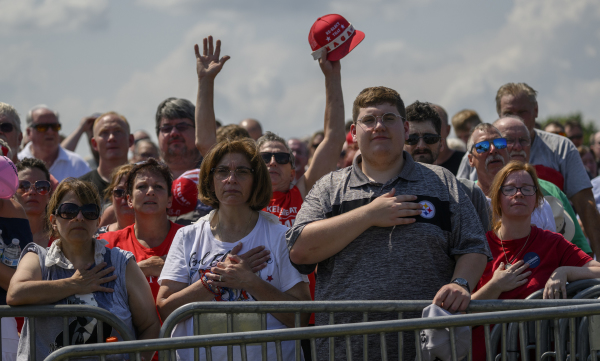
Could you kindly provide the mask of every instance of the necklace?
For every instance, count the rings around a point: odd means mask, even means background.
[[[530,231],[528,235],[527,239],[525,243],[517,255],[511,258],[511,261],[508,260],[503,244],[502,238],[500,238],[502,250],[505,257],[506,263],[506,269],[509,269],[512,265],[512,261],[516,260],[521,253],[524,249],[527,244],[531,234],[531,228],[530,226]]]
[[[249,233],[248,231],[248,227],[250,226],[253,216],[255,212],[251,211],[250,216],[248,221],[245,227],[244,232],[244,237]],[[218,211],[217,214],[216,214],[218,218],[217,220],[217,224],[215,228],[215,232],[218,228],[219,232],[219,234],[222,229],[221,225],[220,224],[220,219]],[[220,238],[224,238],[222,234]],[[224,242],[226,241],[222,240],[220,241],[224,241]],[[240,240],[235,240],[238,241]]]

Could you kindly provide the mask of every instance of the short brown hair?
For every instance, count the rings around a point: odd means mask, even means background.
[[[130,172],[134,165],[132,164],[126,164],[117,168],[112,172],[110,184],[107,186],[104,192],[104,199],[109,199],[112,195],[113,191],[123,177],[127,177],[128,173]]]
[[[460,131],[469,131],[473,130],[472,128],[479,124],[483,123],[478,114],[475,110],[467,109],[463,109],[455,114],[452,118],[451,122],[455,132]]]
[[[537,174],[535,169],[532,165],[518,161],[511,161],[498,172],[494,178],[489,193],[491,198],[491,202],[493,217],[493,225],[492,229],[496,231],[500,228],[501,224],[502,211],[500,202],[501,188],[505,180],[511,173],[519,171],[526,171],[531,177],[536,188],[536,208],[543,203],[543,194],[539,184]]]
[[[216,139],[217,143],[218,143],[226,139],[233,140],[241,139],[246,138],[250,138],[248,131],[240,126],[235,124],[231,124],[219,127],[216,131]]]
[[[378,87],[372,87],[363,89],[356,98],[353,104],[352,116],[354,124],[357,122],[360,109],[383,104],[388,103],[394,106],[398,109],[399,115],[402,117],[403,121],[406,120],[406,114],[404,102],[398,92],[390,88],[380,86]]]
[[[148,160],[134,164],[134,165],[127,175],[127,180],[126,184],[127,188],[127,194],[130,195],[132,194],[133,187],[137,174],[142,171],[147,171],[155,173],[161,175],[167,183],[168,196],[172,196],[172,189],[173,177],[168,167],[164,163],[160,162],[153,158],[149,158]]]
[[[521,95],[525,95],[533,105],[538,103],[536,97],[538,92],[531,87],[525,83],[508,83],[501,86],[498,90],[496,96],[496,106],[497,114],[501,117],[501,100],[503,96],[510,95],[517,97]]]
[[[257,147],[252,139],[241,139],[232,141],[228,140],[223,141],[215,145],[206,156],[201,164],[198,184],[199,198],[203,203],[217,209],[219,208],[219,202],[214,190],[214,179],[212,170],[226,154],[233,153],[238,153],[244,155],[251,165],[253,171],[253,182],[252,191],[247,202],[252,210],[256,211],[261,210],[269,204],[272,194],[272,189],[270,177],[265,163],[260,156]]]
[[[55,230],[54,230],[50,221],[50,215],[54,214],[60,205],[62,200],[68,192],[73,192],[75,195],[83,205],[88,204],[96,204],[100,210],[101,208],[101,203],[99,194],[95,185],[89,182],[80,180],[76,178],[69,177],[60,182],[53,194],[47,206],[47,212],[46,216],[48,229],[50,229],[50,237],[58,237],[61,235]]]

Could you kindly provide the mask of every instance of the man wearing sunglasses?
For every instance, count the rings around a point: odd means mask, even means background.
[[[18,161],[18,155],[23,135],[21,129],[21,125],[19,116],[15,108],[6,103],[0,102],[0,139],[6,141],[11,150],[10,158],[15,165]]]
[[[126,118],[115,112],[107,112],[96,118],[92,127],[93,135],[91,142],[92,148],[99,153],[99,163],[97,168],[80,177],[81,180],[88,181],[96,185],[101,196],[102,201],[104,201],[103,195],[106,188],[110,182],[112,173],[116,168],[128,163],[128,150],[134,141],[134,137],[130,132],[130,128]]]
[[[302,273],[308,273],[319,267],[314,300],[404,300],[433,299],[436,304],[454,312],[465,309],[470,301],[470,288],[474,288],[480,277],[490,256],[483,229],[473,206],[456,181],[455,177],[445,168],[415,162],[409,153],[403,150],[409,133],[404,102],[395,90],[384,87],[371,87],[363,90],[354,101],[351,133],[361,153],[350,166],[328,174],[318,181],[307,196],[293,226],[286,234],[292,263]],[[369,359],[381,359],[379,337],[368,337]],[[361,315],[346,314],[336,316],[336,323],[362,322]],[[357,340],[352,343],[352,359],[363,359],[362,343]],[[335,342],[335,354],[345,355],[345,342]],[[415,358],[414,348],[404,347],[404,359],[410,360]],[[404,345],[414,345],[414,334],[404,332]],[[327,355],[328,342],[318,342],[318,354]],[[390,315],[369,315],[369,321],[389,320]],[[316,325],[327,324],[327,315],[316,314]],[[398,348],[388,348],[389,359],[398,358]],[[397,334],[386,337],[388,344],[398,344]],[[405,318],[420,317],[420,313],[404,313]]]
[[[409,135],[407,140],[405,141],[404,150],[411,154],[414,161],[427,164],[435,164],[440,153],[440,149],[444,147],[441,138],[442,125],[443,123],[439,114],[439,110],[432,104],[417,101],[406,108],[407,116],[407,121],[409,124]],[[491,213],[484,193],[474,182],[467,179],[457,179],[462,189],[468,196],[475,208],[485,232],[491,230]]]
[[[507,139],[502,137],[500,131],[491,124],[487,123],[481,123],[475,127],[467,142],[467,152],[470,166],[477,172],[477,184],[486,196],[491,207],[491,200],[489,196],[490,187],[496,174],[509,162],[509,154],[507,148]],[[543,205],[535,209],[532,215],[531,222],[539,228],[551,231],[556,233],[556,227],[551,206],[545,199]]]
[[[51,173],[56,179],[59,182],[68,177],[79,177],[89,172],[90,168],[85,160],[77,154],[61,147],[59,133],[61,126],[57,113],[49,109],[44,104],[33,108],[28,112],[27,119],[27,136],[31,140],[18,155],[18,159],[29,158],[34,158],[42,160],[46,165]]]

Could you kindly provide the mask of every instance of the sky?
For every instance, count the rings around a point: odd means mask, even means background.
[[[312,59],[308,38],[309,29],[319,16],[334,13],[340,14],[366,35],[365,40],[341,61],[346,120],[351,118],[352,101],[366,87],[383,85],[398,90],[407,105],[417,100],[440,104],[452,115],[464,108],[475,109],[486,123],[497,119],[494,97],[498,87],[508,82],[525,82],[538,91],[539,118],[581,111],[586,121],[594,121],[600,128],[600,0],[516,0],[512,1],[440,0],[257,0],[253,1],[163,0],[0,0],[0,101],[13,105],[21,116],[23,126],[28,109],[42,103],[59,112],[64,134],[73,132],[83,117],[97,112],[116,111],[127,117],[133,130],[145,129],[154,134],[156,106],[167,97],[181,97],[196,102],[197,81],[193,46],[209,35],[222,40],[222,55],[232,56],[215,81],[215,113],[223,124],[236,123],[247,117],[257,118],[265,128],[285,137],[304,137],[322,128],[325,103],[324,78],[316,61]],[[90,154],[85,141],[76,150],[83,155]]]

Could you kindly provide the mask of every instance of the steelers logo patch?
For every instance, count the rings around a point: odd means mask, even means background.
[[[424,200],[419,202],[419,204],[423,205],[423,209],[421,215],[421,217],[428,219],[430,219],[434,217],[436,210],[435,212],[435,207],[431,202]]]

